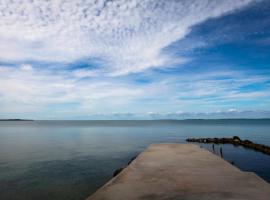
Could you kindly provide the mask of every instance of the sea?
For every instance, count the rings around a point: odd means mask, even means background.
[[[34,199],[43,200],[83,200],[112,178],[113,172],[117,169],[126,165],[131,159],[153,143],[186,143],[186,139],[192,137],[227,137],[238,136],[242,139],[247,139],[254,142],[270,146],[270,119],[224,119],[220,120],[143,120],[83,121],[0,121],[0,200],[30,200]],[[214,153],[219,156],[219,148],[222,147],[224,159],[244,171],[254,172],[270,184],[270,156],[256,151],[237,146],[227,144],[225,145],[216,145]],[[198,144],[212,152],[212,145]]]

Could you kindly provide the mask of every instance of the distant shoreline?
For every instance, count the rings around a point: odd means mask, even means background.
[[[270,118],[226,118],[208,119],[204,118],[198,119],[200,118],[195,119],[190,118],[186,119],[40,119],[36,120],[30,119],[0,119],[0,121],[211,121],[228,120],[270,120]]]
[[[248,120],[270,120],[270,118],[227,118],[209,119],[194,119],[191,118],[187,119],[38,119],[34,121],[221,121],[227,120],[227,121]],[[33,121],[35,120],[31,120]]]
[[[29,119],[0,119],[0,121],[33,121],[35,120]]]

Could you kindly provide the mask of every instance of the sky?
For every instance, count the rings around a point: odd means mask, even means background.
[[[63,119],[175,119],[198,118],[270,118],[270,0],[71,0],[0,0],[0,118]]]

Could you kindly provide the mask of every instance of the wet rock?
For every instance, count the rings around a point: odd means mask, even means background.
[[[232,138],[234,142],[240,142],[242,140],[237,136],[235,136]]]
[[[249,140],[244,140],[243,143],[247,144],[251,144],[253,143]]]
[[[114,177],[118,175],[124,168],[124,167],[120,168],[119,168],[114,171],[113,176]]]
[[[132,161],[136,159],[138,157],[136,156],[135,156],[132,158],[131,159],[128,163],[128,165],[130,165]]]
[[[113,177],[117,176],[119,173],[129,165],[131,164],[131,162],[137,158],[137,154],[136,156],[132,157],[128,163],[127,162],[127,166],[116,169],[113,174]]]

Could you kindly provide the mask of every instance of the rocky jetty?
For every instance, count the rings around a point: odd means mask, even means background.
[[[189,138],[185,140],[188,142],[206,143],[221,144],[230,144],[242,146],[246,148],[252,149],[266,154],[270,155],[270,147],[265,145],[254,143],[252,141],[248,140],[241,140],[240,137],[236,136],[235,136],[231,138]]]

